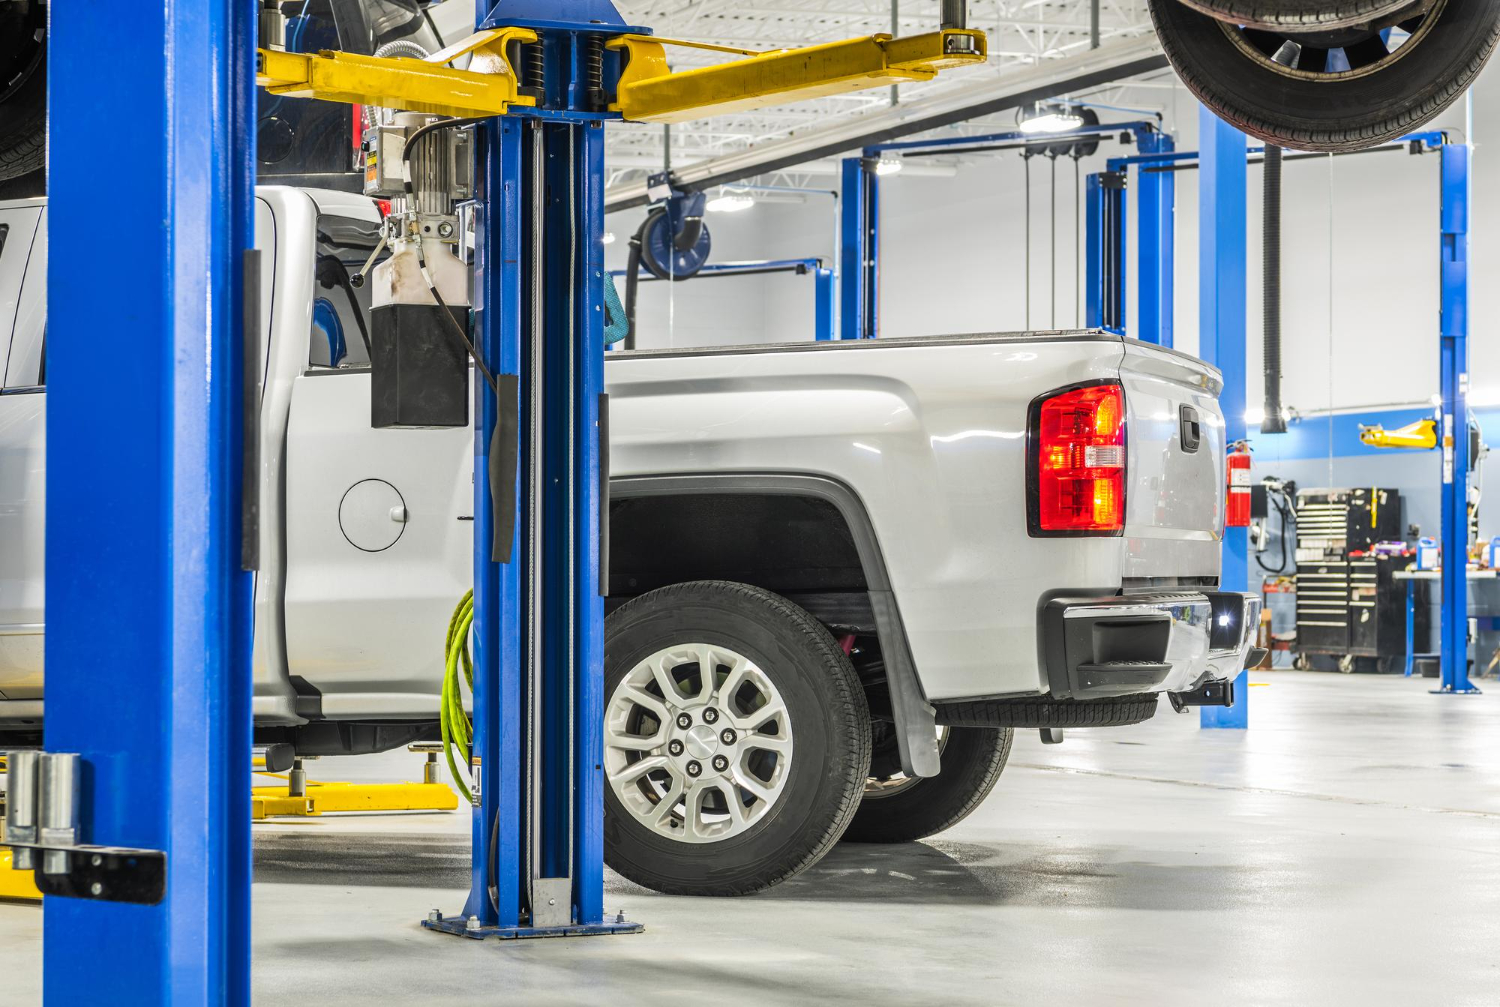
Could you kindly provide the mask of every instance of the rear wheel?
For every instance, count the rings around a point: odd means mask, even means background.
[[[743,584],[696,582],[656,590],[620,607],[606,620],[605,813],[605,862],[632,881],[669,894],[738,895],[765,889],[813,865],[839,839],[856,811],[869,768],[870,727],[863,688],[847,657],[822,625],[784,598]]]
[[[1474,82],[1500,38],[1500,4],[1489,0],[1437,0],[1409,15],[1385,35],[1385,24],[1317,31],[1248,28],[1216,19],[1177,0],[1147,0],[1163,48],[1180,77],[1195,95],[1225,121],[1271,144],[1302,150],[1338,152],[1361,149],[1393,140],[1422,126],[1453,103]]]
[[[968,816],[992,791],[1006,764],[1014,735],[1010,728],[942,727],[939,742],[942,769],[935,778],[907,777],[901,770],[893,726],[881,721],[875,728],[870,774],[859,809],[843,837],[847,842],[898,843],[915,841],[943,832]]]

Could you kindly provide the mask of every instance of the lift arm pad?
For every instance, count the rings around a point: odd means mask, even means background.
[[[664,44],[677,44],[648,36],[628,34],[609,40],[607,47],[625,52],[626,60],[611,109],[631,121],[672,123],[857,91],[903,81],[926,81],[943,69],[985,61],[987,43],[982,31],[964,29],[940,31],[901,39],[882,34],[800,48],[759,53],[737,61],[673,73],[667,66]]]
[[[456,117],[503,115],[513,105],[534,106],[535,98],[519,94],[517,77],[502,54],[508,41],[535,42],[535,32],[520,27],[490,31],[492,39],[468,48],[487,72],[454,69],[428,60],[364,56],[331,50],[313,54],[261,49],[257,51],[257,84],[275,94],[357,104],[367,104]]]

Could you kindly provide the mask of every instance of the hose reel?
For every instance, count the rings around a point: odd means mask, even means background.
[[[658,199],[630,240],[630,249],[626,275],[625,311],[627,328],[624,349],[633,349],[635,345],[635,310],[640,270],[644,266],[656,279],[673,281],[688,279],[696,275],[707,262],[711,249],[711,235],[703,219],[707,195],[700,191],[684,191],[673,187],[665,174],[652,177],[648,182],[648,191]]]

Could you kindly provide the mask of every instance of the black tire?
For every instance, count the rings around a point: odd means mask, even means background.
[[[1192,9],[1177,0],[1147,0],[1163,49],[1184,83],[1206,105],[1228,123],[1271,144],[1300,150],[1338,152],[1362,149],[1393,140],[1424,125],[1458,99],[1481,72],[1500,38],[1500,4],[1490,0],[1438,0],[1429,12],[1403,24],[1414,33],[1388,55],[1378,33],[1366,32],[1350,48],[1319,48],[1306,38],[1296,69],[1276,65],[1271,57],[1286,40],[1280,34],[1241,30]],[[1348,61],[1353,70],[1327,72],[1331,52],[1347,54],[1356,52]],[[1355,46],[1378,46],[1360,52]]]
[[[33,0],[28,3],[0,3],[0,180],[17,178],[42,169],[45,163],[46,115],[46,55],[45,42],[46,4]]]
[[[868,843],[900,843],[916,841],[941,833],[968,816],[990,793],[1000,777],[1010,753],[1013,736],[1012,729],[968,728],[949,728],[942,744],[941,771],[937,777],[906,779],[902,777],[893,734],[887,730],[884,739],[877,737],[872,753],[871,777],[857,812],[843,837],[844,841]]]
[[[1178,0],[1188,6],[1222,21],[1259,28],[1316,31],[1380,24],[1413,8],[1413,0]]]
[[[750,659],[775,686],[785,704],[794,746],[778,800],[748,830],[717,841],[692,843],[655,832],[624,807],[611,782],[605,781],[605,860],[612,869],[640,885],[668,894],[728,896],[757,892],[792,877],[818,861],[839,839],[857,810],[867,777],[870,757],[870,722],[863,688],[847,656],[826,629],[802,609],[776,594],[742,584],[705,580],[666,587],[636,598],[610,614],[605,626],[605,692],[607,705],[625,677],[645,659],[667,648],[695,641],[728,648]]]

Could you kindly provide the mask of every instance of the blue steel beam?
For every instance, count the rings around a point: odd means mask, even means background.
[[[867,159],[854,157],[843,159],[841,197],[839,206],[841,231],[840,250],[840,339],[874,338],[878,333],[878,209],[878,176]]]
[[[833,270],[821,265],[814,270],[815,286],[815,341],[832,341],[836,336],[834,322],[835,298],[835,276]]]
[[[1137,238],[1139,271],[1136,336],[1142,340],[1170,348],[1174,345],[1175,245],[1174,221],[1175,207],[1175,175],[1170,172],[1138,172],[1136,185],[1138,226]],[[1175,143],[1170,135],[1156,130],[1139,135],[1138,146],[1143,155],[1173,153]]]
[[[1126,279],[1125,241],[1128,227],[1123,175],[1108,172],[1090,174],[1085,181],[1086,222],[1086,265],[1085,326],[1124,335],[1126,309],[1124,292]]]
[[[1478,693],[1468,676],[1468,590],[1467,573],[1469,538],[1468,487],[1471,465],[1468,430],[1469,349],[1469,284],[1468,265],[1471,183],[1469,146],[1445,143],[1441,148],[1442,196],[1441,205],[1441,300],[1440,345],[1442,412],[1441,464],[1442,468],[1441,692],[1456,694]]]
[[[108,225],[131,249],[97,269],[53,268],[48,276],[47,442],[56,463],[46,470],[46,743],[50,750],[82,755],[81,840],[167,851],[165,900],[150,906],[48,896],[44,905],[45,1003],[249,1003],[250,840],[246,777],[251,755],[250,576],[241,570],[242,423],[245,381],[244,263],[252,232],[254,4],[219,1],[134,5],[127,15],[80,3],[54,9],[49,44],[49,229],[53,235],[94,235],[100,224],[99,134],[79,125],[98,119],[100,53],[126,54],[111,63],[110,92],[130,96],[131,126],[110,131],[108,185],[127,196],[111,202]]]
[[[1210,446],[1218,451],[1246,437],[1247,179],[1246,136],[1200,105],[1199,253],[1200,263],[1199,356],[1222,371],[1224,382],[1221,403],[1225,419],[1226,444]],[[1220,590],[1241,592],[1248,589],[1248,528],[1228,528],[1225,532]],[[1248,672],[1241,672],[1235,683],[1236,704],[1233,708],[1201,707],[1201,725],[1206,728],[1244,728],[1248,726]]]

